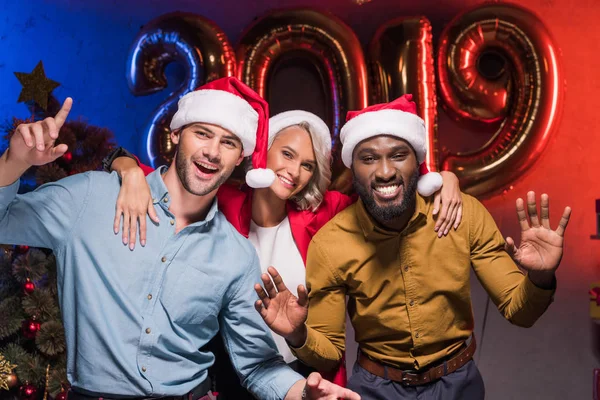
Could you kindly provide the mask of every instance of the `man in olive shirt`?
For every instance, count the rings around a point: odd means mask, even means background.
[[[297,298],[290,294],[274,268],[268,270],[274,280],[263,274],[264,289],[257,285],[256,289],[261,299],[255,306],[271,329],[285,337],[300,360],[319,369],[333,368],[341,361],[344,350],[346,298],[360,353],[348,386],[366,400],[402,398],[437,399],[479,399],[484,397],[483,381],[472,359],[475,348],[469,278],[471,267],[501,313],[513,324],[525,327],[532,326],[552,302],[556,284],[554,274],[562,256],[564,232],[570,216],[570,208],[566,208],[556,231],[550,230],[548,196],[542,195],[541,222],[538,218],[534,193],[528,193],[529,224],[522,199],[517,200],[517,211],[522,230],[521,244],[518,249],[509,237],[506,243],[487,210],[473,197],[463,194],[463,221],[454,233],[440,240],[433,231],[432,201],[415,193],[426,152],[425,127],[409,94],[390,103],[372,106],[359,112],[349,113],[348,120],[341,133],[343,162],[353,171],[355,188],[361,199],[339,214],[315,235],[307,253],[307,290],[299,286]],[[528,273],[521,273],[515,262]]]

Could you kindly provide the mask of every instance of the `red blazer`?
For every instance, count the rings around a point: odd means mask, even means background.
[[[316,232],[338,213],[356,201],[356,198],[334,191],[327,191],[321,204],[315,212],[309,210],[301,211],[297,209],[292,201],[287,201],[287,212],[293,237],[305,264],[309,245],[312,238]],[[223,184],[217,192],[218,209],[224,214],[226,218],[246,239],[249,235],[252,208],[252,190],[246,186],[241,188],[230,184]],[[331,373],[324,374],[325,378],[340,386],[345,387],[347,380],[345,360],[343,360],[338,370]],[[146,175],[154,171],[151,167],[141,164],[138,159],[138,163]]]

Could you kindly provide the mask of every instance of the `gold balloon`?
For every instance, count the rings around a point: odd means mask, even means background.
[[[271,12],[260,18],[247,29],[242,38],[236,52],[238,78],[258,92],[263,98],[267,99],[267,87],[272,76],[274,66],[282,57],[290,54],[310,60],[320,73],[324,90],[331,102],[328,117],[324,120],[330,120],[333,145],[333,188],[349,187],[341,182],[335,182],[335,178],[347,179],[347,174],[340,158],[341,146],[338,139],[340,129],[345,120],[347,111],[362,109],[368,105],[368,90],[367,71],[360,42],[352,30],[338,18],[333,15],[309,9],[291,9]]]
[[[205,83],[223,77],[235,75],[235,53],[226,36],[216,24],[206,18],[190,13],[176,12],[160,16],[142,27],[131,47],[127,68],[128,72],[127,76],[130,89],[134,95],[138,96],[151,94],[166,89],[168,85],[165,73],[166,66],[173,61],[184,65],[186,76],[182,84],[155,112],[145,132],[145,144],[151,164],[155,167],[171,163],[176,146],[171,142],[169,124],[176,110],[179,98]]]
[[[377,30],[368,47],[368,53],[372,100],[373,104],[389,102],[405,94],[412,94],[419,114],[425,122],[427,134],[427,157],[426,162],[430,170],[437,170],[437,105],[431,27],[430,21],[423,17],[408,17],[395,19],[384,24]]]
[[[560,51],[545,25],[531,12],[519,6],[506,4],[491,4],[477,7],[459,15],[446,27],[441,36],[437,62],[439,78],[439,90],[444,108],[458,121],[475,125],[482,129],[498,127],[493,136],[482,148],[468,153],[448,155],[443,164],[443,168],[457,173],[464,191],[477,196],[490,195],[503,190],[529,170],[534,161],[539,157],[556,127],[563,104],[564,80],[560,63]]]

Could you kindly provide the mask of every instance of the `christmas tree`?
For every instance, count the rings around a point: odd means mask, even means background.
[[[49,399],[64,400],[69,386],[66,375],[66,348],[60,310],[58,306],[55,258],[50,250],[31,248],[24,246],[0,246],[0,398],[26,400]],[[21,185],[21,192],[32,190],[35,186],[55,181],[76,173],[100,169],[102,160],[114,147],[113,134],[108,129],[92,126],[83,121],[69,121],[62,127],[57,143],[66,143],[70,150],[54,162],[43,166],[31,168],[23,177],[22,181],[30,184]],[[49,93],[56,87],[48,84],[42,69],[43,78],[36,78],[38,83],[30,83],[37,97],[25,100],[32,114],[31,118],[24,120],[14,118],[3,126],[4,138],[8,142],[19,124],[55,116],[62,104]],[[48,99],[45,104],[40,104],[39,98]],[[19,78],[23,84],[25,92],[26,83]],[[0,148],[0,155],[6,149]]]

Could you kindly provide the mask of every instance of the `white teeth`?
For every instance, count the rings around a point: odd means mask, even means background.
[[[398,188],[400,186],[396,185],[394,185],[390,186],[376,187],[375,190],[385,195],[390,195],[394,193]]]
[[[280,175],[278,175],[278,178],[283,182],[289,185],[295,186],[294,182],[289,180],[285,178]]]
[[[198,165],[203,167],[204,168],[215,171],[217,170],[217,167],[216,167],[212,165],[201,162],[197,162]]]

